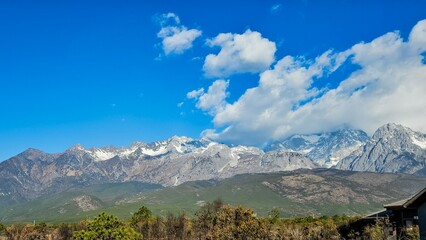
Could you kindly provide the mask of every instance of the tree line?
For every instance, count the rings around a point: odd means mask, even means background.
[[[280,210],[272,209],[267,217],[259,217],[252,209],[241,206],[235,206],[224,205],[222,201],[218,199],[203,206],[191,217],[184,213],[176,214],[169,213],[165,216],[155,216],[147,207],[143,206],[126,221],[119,220],[116,216],[103,212],[92,220],[86,220],[76,223],[64,223],[57,225],[48,225],[43,223],[35,224],[15,224],[8,226],[0,225],[0,239],[15,240],[60,240],[64,239],[87,240],[101,239],[106,240],[121,239],[126,240],[155,239],[212,239],[224,240],[239,239],[287,239],[291,240],[356,239],[387,239],[387,228],[389,224],[382,220],[370,225],[358,229],[352,224],[360,219],[356,216],[335,216],[331,217],[325,216],[317,218],[311,217],[284,219],[280,217]],[[418,239],[418,227],[404,235],[404,239]]]

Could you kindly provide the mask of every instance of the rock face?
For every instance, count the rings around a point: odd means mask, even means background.
[[[147,144],[138,142],[133,144],[128,148],[123,147],[119,148],[111,147],[87,149],[80,145],[75,146],[60,154],[48,154],[34,149],[30,149],[0,164],[0,202],[10,201],[15,202],[21,200],[30,199],[45,194],[60,192],[72,187],[90,185],[99,183],[137,181],[161,184],[165,186],[177,185],[189,181],[227,178],[237,174],[250,173],[260,173],[291,170],[302,168],[313,168],[318,167],[311,160],[300,154],[282,151],[271,151],[266,153],[258,148],[242,146],[231,147],[204,139],[196,140],[185,137],[173,137],[166,140]]]
[[[424,174],[426,155],[426,135],[412,130],[403,126],[395,124],[386,124],[378,129],[366,144],[352,153],[337,164],[336,168],[341,169],[356,171],[387,172],[410,173],[415,173]]]
[[[96,210],[100,208],[101,206],[102,205],[98,201],[94,199],[90,196],[86,195],[82,195],[72,199],[73,202],[84,212]]]
[[[343,129],[328,133],[308,135],[295,135],[282,141],[275,142],[267,146],[265,150],[284,150],[297,152],[305,155],[319,165],[319,166],[329,168],[336,165],[340,160],[344,158],[364,144],[369,138],[367,134],[361,130],[347,129]]]

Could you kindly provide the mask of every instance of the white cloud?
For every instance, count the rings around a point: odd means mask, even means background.
[[[187,98],[192,99],[197,99],[196,107],[202,110],[207,112],[212,115],[214,115],[218,112],[222,111],[226,103],[225,99],[229,96],[227,89],[229,85],[229,81],[223,80],[216,80],[208,89],[208,90],[205,94],[204,89],[201,89],[192,91],[187,94]]]
[[[221,48],[218,54],[210,54],[206,57],[203,69],[207,77],[226,77],[236,73],[256,73],[268,69],[275,59],[276,45],[267,39],[262,37],[260,33],[255,31],[248,30],[242,34],[222,33],[212,39],[207,40],[207,44],[211,47],[218,46]]]
[[[172,53],[177,54],[181,54],[193,47],[193,41],[200,36],[201,36],[202,32],[196,29],[188,29],[183,26],[181,27],[168,27],[162,28],[160,32],[158,33],[158,37],[163,39],[162,42],[163,49],[165,54],[168,55]]]
[[[261,73],[258,86],[247,90],[236,102],[232,103],[221,102],[221,107],[216,110],[213,121],[217,129],[207,129],[203,134],[211,138],[227,142],[246,144],[261,144],[270,140],[283,138],[298,133],[314,133],[333,130],[343,126],[348,126],[365,130],[370,134],[381,125],[390,122],[400,123],[420,131],[426,131],[426,66],[423,62],[422,54],[426,48],[426,21],[421,21],[413,28],[408,41],[404,41],[398,32],[391,32],[379,37],[368,43],[360,43],[343,52],[335,53],[328,51],[311,61],[298,57],[287,56],[277,62],[271,70],[267,70]],[[334,89],[317,89],[314,81],[323,81],[341,65],[350,63],[359,65],[358,69],[353,72]]]
[[[202,35],[201,31],[197,29],[189,29],[183,25],[180,24],[180,19],[176,14],[172,13],[163,14],[159,21],[162,27],[160,31],[158,32],[157,37],[163,39],[161,44],[165,55],[174,54],[182,54],[187,50],[193,47],[193,41]],[[172,23],[170,23],[170,19],[174,19]]]
[[[418,22],[411,32],[409,38],[410,44],[419,51],[426,51],[426,20],[423,20]]]

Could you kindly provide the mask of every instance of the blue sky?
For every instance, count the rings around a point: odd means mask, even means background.
[[[49,152],[60,152],[78,143],[85,146],[128,145],[134,141],[148,142],[167,138],[173,135],[183,135],[195,138],[206,136],[226,143],[258,145],[297,133],[311,133],[327,131],[342,127],[360,128],[370,133],[385,122],[399,122],[420,131],[426,131],[424,107],[426,108],[424,55],[426,44],[425,29],[426,1],[396,1],[312,1],[308,0],[270,1],[184,1],[159,0],[155,1],[0,1],[0,111],[0,160],[5,160],[31,146]]]

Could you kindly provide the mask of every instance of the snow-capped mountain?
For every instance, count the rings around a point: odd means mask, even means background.
[[[126,158],[142,155],[147,156],[153,157],[157,157],[162,155],[174,153],[178,153],[182,154],[191,152],[199,148],[206,147],[210,142],[210,140],[204,138],[200,140],[196,140],[186,137],[182,137],[174,136],[170,138],[163,141],[154,142],[147,144],[140,142],[136,142],[132,144],[129,148],[123,147],[117,148],[113,146],[98,148],[85,148],[79,144],[75,145],[66,151],[68,152],[84,156],[93,160],[97,162],[111,159],[115,157]]]
[[[342,160],[337,164],[336,168],[357,171],[390,172],[409,173],[425,173],[426,149],[426,135],[412,130],[401,125],[393,124],[386,124],[378,129],[367,143],[362,147],[358,149]]]
[[[128,147],[118,147],[86,148],[78,144],[59,154],[50,154],[34,149],[29,149],[18,155],[0,163],[0,203],[18,201],[32,198],[45,194],[60,192],[69,188],[100,183],[138,181],[169,186],[177,185],[189,181],[227,178],[238,174],[253,173],[264,173],[280,171],[289,171],[301,168],[334,167],[339,169],[361,171],[413,173],[426,175],[426,135],[396,124],[387,124],[376,131],[370,140],[364,131],[347,129],[315,135],[295,135],[283,141],[271,144],[264,150],[255,147],[243,146],[230,146],[206,139],[194,139],[176,136],[162,141],[148,143],[136,142]]]
[[[300,154],[281,151],[272,151],[266,153],[257,147],[237,146],[232,147],[205,139],[195,140],[188,137],[174,137],[167,140],[145,144],[138,141],[129,147],[120,147],[86,148],[80,145],[76,145],[60,154],[48,154],[38,150],[30,149],[0,164],[0,203],[1,196],[14,195],[15,200],[32,198],[50,192],[58,192],[77,185],[89,185],[98,183],[138,181],[161,184],[165,186],[177,185],[187,181],[227,178],[237,174],[252,173],[260,173],[291,170],[302,168],[315,168],[316,166],[311,160]]]
[[[369,138],[367,134],[361,130],[347,129],[342,129],[334,132],[308,135],[294,135],[282,141],[275,142],[269,145],[265,149],[265,151],[282,150],[292,151],[300,153],[311,159],[320,166],[329,168],[337,164],[340,160],[344,158],[364,144]]]

